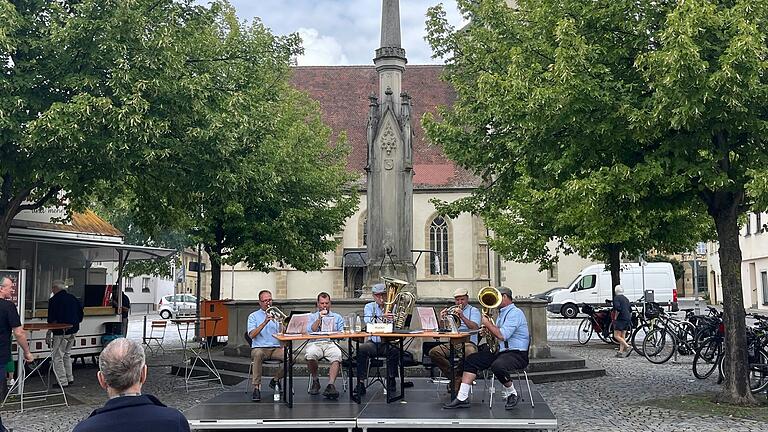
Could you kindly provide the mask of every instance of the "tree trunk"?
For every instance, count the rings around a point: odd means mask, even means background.
[[[611,273],[611,300],[613,300],[615,296],[614,287],[620,284],[621,261],[620,263],[621,245],[617,244],[608,244],[607,247],[608,263]]]
[[[0,269],[8,269],[8,234],[10,226],[5,226],[0,223]]]
[[[731,404],[748,405],[755,403],[749,384],[749,373],[746,343],[745,316],[741,278],[741,270],[742,256],[739,243],[738,204],[732,193],[717,193],[718,196],[710,206],[709,211],[715,222],[719,244],[719,255],[721,270],[725,333],[725,349],[726,353],[725,362],[726,378],[721,392],[717,396],[717,401]]]
[[[221,297],[221,260],[211,257],[211,300],[219,300]]]

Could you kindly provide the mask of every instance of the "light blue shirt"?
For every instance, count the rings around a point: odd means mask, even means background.
[[[334,312],[329,311],[326,317],[335,317],[334,330],[335,331],[339,332],[343,331],[344,320],[342,316]],[[312,326],[317,319],[320,315],[319,311],[311,314],[308,320],[306,332],[311,334],[313,331]],[[321,331],[322,327],[322,322],[321,325],[318,331]]]
[[[280,332],[280,324],[276,321],[269,321],[254,339],[252,339],[251,346],[253,348],[268,348],[279,347],[280,345],[279,341],[274,338],[274,334]],[[249,333],[251,332],[261,325],[267,318],[265,311],[260,309],[249,315],[248,320],[247,329]]]
[[[365,324],[377,322],[380,322],[384,315],[383,308],[374,301],[365,305],[363,314],[363,323]],[[381,343],[381,338],[377,336],[371,336],[370,341],[377,343]],[[365,331],[365,326],[363,326],[363,331]]]
[[[529,334],[527,321],[523,312],[513,304],[500,309],[499,316],[496,322],[504,339],[500,344],[499,352],[511,350],[516,350],[527,351],[529,344]]]
[[[469,304],[461,311],[466,318],[475,323],[479,326],[481,325],[481,311],[477,308]],[[472,330],[461,320],[458,329],[459,332],[468,332]],[[478,342],[478,336],[479,335],[475,334],[470,337],[470,342],[477,344]]]

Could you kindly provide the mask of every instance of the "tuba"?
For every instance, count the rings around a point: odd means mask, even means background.
[[[394,328],[404,328],[407,317],[411,314],[416,299],[412,293],[402,290],[408,283],[408,282],[388,277],[381,277],[385,284],[386,294],[384,305],[384,314],[395,313],[394,320]]]
[[[478,300],[483,309],[482,310],[483,315],[488,318],[490,322],[495,324],[494,317],[496,310],[502,301],[502,295],[496,288],[489,286],[488,287],[482,288],[478,294]],[[482,328],[480,333],[490,348],[491,352],[496,353],[499,349],[499,340],[489,331],[485,328]]]
[[[282,311],[276,306],[269,306],[265,311],[266,315],[270,317],[282,325],[287,326],[289,320],[289,316]]]

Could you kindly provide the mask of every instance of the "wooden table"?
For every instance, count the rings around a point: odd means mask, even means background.
[[[43,404],[34,408],[58,406],[62,405],[68,406],[65,392],[60,380],[56,373],[51,357],[53,352],[49,350],[44,357],[35,359],[32,363],[35,366],[27,373],[25,364],[20,368],[18,379],[8,391],[3,401],[2,406],[19,403],[20,407],[22,413],[24,409],[25,398],[28,402],[34,402],[47,401],[48,397],[61,394],[63,399],[63,403],[57,403]],[[73,327],[73,324],[57,323],[25,323],[22,328],[27,332],[61,330],[67,330]],[[25,392],[25,384],[28,378],[35,374],[40,375],[41,380],[46,386],[45,390]],[[50,380],[51,370],[56,380],[60,391],[51,392],[52,384]],[[7,400],[15,390],[18,390],[19,400],[10,402]],[[46,364],[46,360],[48,360],[48,371],[45,379],[39,370]],[[20,349],[17,350],[18,355],[23,357],[23,351]]]
[[[437,339],[449,339],[451,372],[455,374],[455,345],[460,345],[463,351],[463,342],[469,339],[472,333],[447,333],[432,331],[415,331],[413,332],[375,333],[361,332],[336,332],[328,334],[277,334],[273,336],[284,345],[284,374],[286,378],[286,384],[282,390],[283,394],[283,400],[289,407],[293,407],[293,366],[295,362],[293,343],[297,341],[302,342],[299,351],[309,342],[315,340],[347,340],[348,346],[347,356],[348,360],[348,386],[351,400],[359,404],[361,400],[360,396],[354,394],[352,354],[352,342],[355,341],[358,349],[360,342],[371,336],[381,337],[382,342],[390,344],[397,347],[399,356],[400,392],[397,396],[387,393],[387,404],[404,399],[405,394],[404,385],[405,381],[403,359],[404,345],[403,341],[408,338]],[[452,398],[456,395],[452,393]]]
[[[195,326],[198,322],[203,323],[212,322],[214,331],[217,323],[223,319],[220,317],[202,317],[198,318],[179,318],[169,320],[175,324],[176,323],[182,345],[184,374],[184,387],[186,391],[195,390],[201,390],[208,387],[208,383],[217,381],[223,390],[223,384],[221,376],[212,359],[210,349],[210,345],[205,338],[201,337],[197,340],[198,345],[192,344],[188,341],[190,330],[194,331]],[[198,363],[206,367],[208,371],[208,375],[194,375],[193,372]]]

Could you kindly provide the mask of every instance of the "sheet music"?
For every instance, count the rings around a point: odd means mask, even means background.
[[[286,334],[302,334],[306,332],[306,327],[307,327],[310,314],[295,314],[290,317],[291,318],[285,331]]]
[[[337,331],[336,330],[335,326],[336,318],[333,316],[324,316],[326,317],[322,317],[321,326],[321,327],[320,331],[324,333],[328,333]]]
[[[417,312],[420,319],[421,325],[422,330],[438,330],[438,325],[435,312],[433,308],[429,307],[417,307]]]

